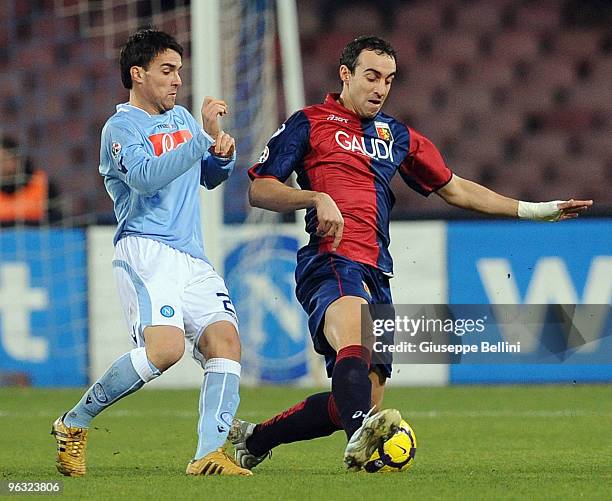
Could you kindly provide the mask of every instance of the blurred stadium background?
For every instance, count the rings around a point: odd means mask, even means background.
[[[612,292],[612,5],[604,0],[464,0],[296,1],[300,53],[284,55],[285,40],[273,0],[219,0],[220,89],[234,110],[225,127],[238,139],[239,164],[223,193],[213,198],[222,206],[223,225],[209,243],[218,268],[223,270],[241,317],[247,382],[322,383],[320,362],[313,360],[302,314],[291,293],[295,250],[303,240],[300,217],[272,221],[248,209],[246,172],[280,122],[298,107],[287,101],[287,68],[300,56],[304,103],[320,103],[327,92],[340,89],[337,70],[340,49],[357,35],[372,33],[388,38],[398,51],[398,77],[384,109],[427,135],[439,146],[451,168],[462,176],[478,181],[504,194],[524,200],[551,200],[570,196],[595,199],[596,206],[583,221],[558,226],[471,221],[475,216],[448,207],[438,197],[422,198],[396,179],[393,240],[397,269],[394,290],[396,302],[576,302],[609,303]],[[0,385],[84,386],[129,346],[110,271],[114,215],[98,171],[100,130],[117,105],[128,98],[119,78],[116,54],[130,32],[148,23],[173,33],[186,48],[180,104],[199,110],[194,82],[211,80],[209,64],[193,64],[194,35],[200,36],[189,0],[20,0],[0,2],[0,133],[16,138],[22,156],[47,173],[60,195],[52,201],[60,215],[34,228],[23,222],[4,222],[0,234]],[[612,366],[600,365],[596,370],[576,369],[500,374],[458,374],[446,367],[403,373],[402,383],[603,381],[612,381]],[[168,385],[198,385],[200,376],[193,363],[166,378]],[[502,274],[485,277],[478,266],[486,259],[506,259]],[[598,350],[610,350],[609,321]]]

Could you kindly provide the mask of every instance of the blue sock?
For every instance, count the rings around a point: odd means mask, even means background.
[[[115,361],[103,375],[87,390],[79,402],[64,416],[64,424],[71,427],[88,428],[93,418],[105,409],[122,398],[138,390],[147,382],[161,374],[146,357],[145,347],[141,347],[125,354]]]
[[[223,446],[231,427],[232,421],[238,407],[240,399],[239,395],[240,363],[231,360],[220,358],[211,358],[205,363],[204,370],[205,374],[200,397],[200,415],[198,425],[198,444],[195,459],[199,459]]]

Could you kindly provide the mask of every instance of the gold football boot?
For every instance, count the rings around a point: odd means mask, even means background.
[[[190,461],[185,472],[190,475],[223,475],[246,476],[251,476],[252,472],[237,465],[225,452],[222,448],[208,454],[200,459]]]
[[[85,458],[85,450],[87,439],[88,429],[85,428],[71,427],[66,426],[63,421],[63,415],[53,423],[52,427],[51,434],[55,436],[57,444],[57,453],[56,466],[59,472],[66,476],[76,477],[85,475],[86,471]]]

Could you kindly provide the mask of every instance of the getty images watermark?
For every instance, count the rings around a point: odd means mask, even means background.
[[[580,363],[609,363],[612,359],[612,318],[609,305],[461,305],[363,305],[362,310],[362,342],[371,350],[373,363],[463,363],[485,364]]]

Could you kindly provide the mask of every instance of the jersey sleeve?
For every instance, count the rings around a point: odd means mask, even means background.
[[[122,123],[108,123],[102,135],[102,141],[103,157],[108,159],[107,165],[100,168],[102,175],[114,174],[139,193],[146,194],[153,194],[192,168],[205,154],[212,143],[209,136],[200,131],[196,132],[192,138],[177,148],[158,156],[150,154],[145,147],[143,136],[134,128]]]
[[[236,159],[235,151],[232,158],[224,158],[209,154],[202,159],[201,164],[200,184],[208,189],[213,189],[228,179],[234,168]]]
[[[303,111],[299,111],[290,116],[271,137],[257,163],[247,172],[252,180],[259,178],[275,178],[283,183],[302,162],[310,147],[309,137],[310,133],[310,123]]]
[[[399,172],[404,181],[413,189],[422,195],[426,196],[446,185],[452,179],[452,172],[447,166],[442,156],[434,144],[427,138],[413,129],[408,128],[410,139],[409,150],[406,157],[399,167]]]
[[[200,166],[200,184],[207,189],[211,190],[218,186],[228,179],[234,169],[236,161],[236,151],[231,158],[227,158],[215,156],[212,152],[212,146],[214,143],[215,139],[206,133],[201,126],[192,115],[185,110],[181,108],[185,118],[191,125],[191,130],[201,130],[204,135],[211,140],[211,146],[204,154],[201,159]]]

